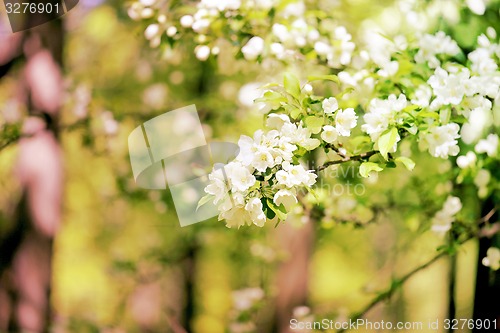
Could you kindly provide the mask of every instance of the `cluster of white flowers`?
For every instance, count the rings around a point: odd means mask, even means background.
[[[482,163],[477,163],[478,157],[484,154],[491,158],[496,158],[498,153],[499,138],[497,134],[489,134],[485,139],[481,139],[474,147],[475,153],[472,151],[467,152],[467,154],[457,158],[457,164],[461,169],[472,168],[474,177],[473,182],[478,189],[478,198],[486,198],[489,192],[488,186],[490,183],[492,176],[488,169],[481,169],[477,170],[475,166],[481,166]]]
[[[415,56],[415,61],[418,63],[426,63],[432,68],[438,67],[440,65],[440,61],[436,56],[441,54],[451,56],[458,54],[460,51],[460,49],[455,41],[453,40],[443,32],[439,30],[435,35],[425,34],[419,39],[419,50]]]
[[[469,70],[465,68],[457,73],[449,73],[440,67],[438,67],[433,75],[429,78],[428,83],[432,88],[433,92],[436,97],[431,104],[431,109],[437,109],[444,105],[459,105],[466,94],[469,96],[476,92],[470,84],[469,82],[470,74]]]
[[[248,288],[244,289],[236,290],[232,292],[233,306],[233,310],[231,314],[232,319],[229,325],[229,332],[234,333],[248,333],[255,332],[256,328],[255,323],[251,319],[252,314],[258,307],[259,303],[264,299],[265,295],[264,291],[260,288]]]
[[[429,153],[434,157],[447,158],[450,156],[454,156],[458,155],[460,149],[458,145],[458,139],[460,136],[458,133],[460,129],[459,125],[455,123],[450,123],[445,125],[432,127],[427,131],[421,132],[420,137],[420,149],[428,149]]]
[[[495,247],[490,247],[487,251],[487,256],[482,259],[482,264],[487,267],[489,267],[493,270],[495,271],[499,269],[500,267],[500,249]]]
[[[145,38],[150,42],[150,46],[154,48],[158,47],[161,42],[161,38],[164,33],[169,37],[173,37],[179,32],[176,26],[167,22],[167,16],[163,14],[157,14],[160,5],[157,0],[140,0],[131,4],[131,5],[128,9],[128,16],[134,20],[149,19],[157,15],[155,23],[152,23],[147,26],[144,32]]]
[[[270,114],[266,124],[272,129],[266,133],[261,130],[256,131],[253,138],[244,135],[238,140],[239,153],[235,160],[222,167],[218,166],[209,176],[210,183],[205,189],[206,193],[214,197],[213,203],[218,205],[220,220],[224,219],[228,227],[237,227],[254,224],[263,227],[267,219],[265,209],[271,209],[275,215],[278,209],[284,209],[289,210],[297,201],[297,189],[304,186],[311,187],[316,181],[317,175],[311,170],[307,170],[300,164],[294,162],[294,152],[300,147],[306,150],[312,150],[318,147],[320,143],[319,139],[311,138],[311,132],[300,123],[296,124],[291,122],[288,116],[280,114]]]
[[[254,36],[243,46],[241,50],[246,60],[252,61],[257,59],[258,56],[261,55],[264,50],[264,41],[261,37],[255,36]]]
[[[475,153],[471,151],[470,151],[465,155],[459,156],[456,161],[458,167],[462,169],[465,169],[474,166],[477,160],[477,157]]]
[[[139,0],[141,1],[134,2],[128,9],[128,14],[131,19],[136,20],[144,19],[148,19],[154,16],[155,12],[152,6],[154,6],[156,2],[155,0]]]
[[[306,6],[302,0],[297,0],[286,5],[277,12],[271,30],[271,39],[256,35],[247,40],[240,48],[245,60],[254,61],[260,56],[273,57],[280,60],[290,60],[294,59],[305,50],[314,49],[319,58],[326,61],[329,67],[338,68],[349,64],[355,47],[351,36],[343,25],[332,28],[321,26],[317,20],[306,20]],[[193,14],[186,14],[179,19],[180,26],[198,34],[197,40],[200,44],[195,51],[197,58],[202,61],[206,60],[210,54],[218,54],[218,46],[210,46],[207,38],[210,27],[217,21],[221,19],[227,20],[226,24],[231,25],[233,21],[240,20],[239,11],[263,12],[263,17],[268,17],[268,11],[273,7],[277,8],[285,2],[276,0],[201,0],[197,6],[197,11]],[[174,36],[177,32],[176,25],[170,26],[158,19],[159,23],[154,23],[147,28],[145,33],[152,46],[156,47],[160,41],[159,37],[165,30],[170,37]],[[150,2],[154,5],[154,0],[141,0],[132,5],[129,10],[129,16],[137,20],[143,18],[151,18],[155,12],[150,8],[145,6],[143,2]],[[146,8],[147,12],[145,17],[141,12]]]
[[[347,137],[351,135],[351,129],[355,128],[357,124],[357,117],[353,108],[347,108],[343,110],[338,108],[338,101],[333,97],[323,99],[322,106],[324,113],[328,116],[327,119],[330,122],[334,120],[334,124],[325,125],[322,130],[321,137],[324,141],[328,143],[332,143],[336,141],[340,136]]]
[[[330,37],[330,42],[326,39],[320,39],[314,43],[314,49],[319,56],[327,60],[329,66],[333,68],[340,68],[350,63],[355,46],[352,40],[352,36],[348,32],[344,26],[340,26],[334,29],[333,33]]]
[[[452,228],[451,226],[455,219],[455,215],[462,209],[462,203],[458,197],[449,196],[445,202],[441,210],[436,213],[432,220],[432,225],[431,230],[439,235],[443,235]]]
[[[500,58],[500,45],[495,43],[491,43],[487,36],[483,34],[478,37],[478,45],[480,46],[468,54],[468,58],[471,62],[471,71],[480,75],[489,75],[493,74],[497,71],[498,67],[497,63],[495,62],[494,57]],[[492,39],[496,38],[496,33],[493,29],[491,35]]]
[[[433,90],[435,97],[430,106],[431,110],[436,110],[445,105],[451,105],[456,106],[460,105],[466,116],[468,112],[478,107],[487,108],[491,108],[491,102],[485,99],[485,95],[493,99],[497,96],[500,85],[500,75],[488,75],[484,76],[476,75],[470,75],[470,71],[465,67],[460,70],[455,67],[449,66],[449,72],[440,67],[438,67],[428,81]],[[464,105],[461,105],[464,98],[466,99]]]
[[[375,144],[375,149],[378,149],[377,142],[381,134],[392,126],[397,125],[402,118],[399,117],[401,111],[407,107],[407,100],[405,95],[400,93],[399,98],[392,94],[386,99],[372,99],[369,104],[367,111],[363,117],[365,123],[361,127],[362,130],[369,135],[371,139]],[[397,144],[400,140],[400,137],[398,133],[394,147],[389,151],[395,152],[397,148]]]
[[[249,288],[245,289],[237,290],[232,293],[233,302],[235,309],[240,311],[244,311],[249,309],[257,302],[264,298],[264,291],[259,288]]]
[[[497,155],[499,143],[499,138],[497,134],[489,134],[486,139],[482,139],[477,143],[475,147],[475,151],[479,154],[485,153],[490,157],[496,157]]]
[[[491,177],[491,173],[486,169],[480,169],[474,178],[474,184],[477,186],[478,190],[478,195],[480,198],[484,198],[487,196],[488,192],[488,184],[490,183]]]

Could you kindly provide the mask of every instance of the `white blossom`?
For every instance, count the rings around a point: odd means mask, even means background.
[[[467,92],[466,89],[470,74],[467,69],[463,69],[458,73],[449,73],[442,68],[438,67],[433,75],[429,78],[428,83],[433,89],[434,94],[436,98],[433,102],[434,109],[442,105],[459,105]]]
[[[468,59],[472,62],[471,67],[472,71],[481,75],[487,75],[497,72],[498,66],[495,61],[491,56],[490,52],[485,48],[479,48],[468,54]]]
[[[210,55],[210,47],[206,45],[200,45],[195,48],[195,54],[198,60],[202,61],[206,61]]]
[[[232,293],[233,303],[236,310],[243,311],[247,310],[253,306],[257,302],[264,298],[264,291],[260,288],[247,288],[245,289],[237,290]]]
[[[268,115],[266,122],[266,126],[271,129],[275,129],[280,130],[282,126],[286,123],[290,123],[290,119],[287,115],[283,114],[282,114],[273,113]]]
[[[451,226],[455,219],[455,215],[462,209],[462,203],[458,197],[449,196],[445,202],[441,210],[436,213],[432,220],[432,225],[431,230],[440,235],[442,235],[451,229]]]
[[[427,85],[423,84],[419,86],[418,87],[414,94],[415,98],[411,100],[411,103],[422,107],[426,107],[429,106],[432,95],[432,91],[430,87]]]
[[[337,130],[334,126],[328,125],[327,125],[323,127],[323,130],[321,134],[321,137],[325,142],[330,143],[337,141],[339,134]]]
[[[331,97],[323,100],[322,105],[323,111],[327,114],[332,114],[336,111],[338,110],[338,102],[336,98],[332,97]]]
[[[156,0],[138,0],[145,6],[153,6],[155,4]]]
[[[285,209],[289,211],[298,201],[296,195],[291,191],[287,189],[280,189],[275,195],[274,194],[273,201],[278,207],[282,204],[284,205]]]
[[[364,132],[370,135],[372,141],[376,142],[382,133],[388,129],[390,125],[395,124],[398,113],[404,109],[407,105],[407,100],[405,95],[401,94],[397,97],[392,94],[386,100],[380,99],[372,99],[368,107],[368,112],[364,114],[363,119],[365,123],[360,127]]]
[[[255,36],[254,36],[247,42],[245,46],[243,46],[241,50],[246,60],[252,61],[256,59],[260,55],[261,55],[264,49],[264,41],[261,37]]]
[[[213,204],[217,204],[224,198],[228,191],[228,189],[225,178],[224,173],[221,169],[217,169],[212,171],[209,175],[210,184],[205,188],[205,192],[214,196]]]
[[[265,172],[267,168],[273,167],[275,163],[273,156],[271,154],[267,148],[259,147],[255,153],[252,162],[252,166],[257,170],[261,172]]]
[[[433,68],[440,66],[440,62],[436,56],[436,55],[440,54],[444,54],[452,56],[460,52],[460,49],[455,41],[453,40],[443,32],[439,31],[434,35],[426,34],[420,38],[419,43],[419,50],[415,56],[416,63],[422,63],[427,62],[430,67]]]
[[[458,133],[459,129],[459,125],[455,123],[451,123],[446,125],[441,126],[431,127],[428,133],[422,135],[421,140],[422,148],[427,147],[431,155],[435,157],[448,158],[448,156],[456,156],[459,152],[458,142],[456,139],[460,137]]]
[[[180,18],[180,23],[182,27],[187,28],[191,28],[194,22],[194,20],[193,16],[189,15],[185,15]]]
[[[150,40],[157,36],[159,33],[159,25],[157,24],[150,24],[146,29],[144,33],[146,39]]]
[[[278,182],[278,184],[283,185],[289,188],[300,185],[311,186],[315,183],[317,176],[310,170],[305,170],[302,165],[293,165],[289,163],[283,163],[283,169],[278,171],[276,174],[276,178]]]
[[[350,136],[350,130],[357,126],[357,117],[355,113],[353,108],[348,108],[344,110],[338,110],[335,119],[336,124],[336,128],[340,136]]]
[[[461,130],[460,134],[463,140],[466,144],[470,144],[479,140],[482,136],[484,132],[485,128],[491,124],[492,116],[490,110],[479,107],[472,110],[469,115],[467,122],[463,124]]]
[[[482,170],[479,170],[475,178],[474,177],[474,182],[476,186],[481,187],[486,186],[489,182],[491,178],[491,175],[489,171],[485,169],[480,169]]]
[[[314,49],[318,55],[327,57],[326,56],[332,51],[332,47],[327,43],[323,41],[317,41],[314,45]]]
[[[255,176],[253,175],[247,167],[242,164],[238,162],[231,162],[224,167],[233,190],[234,191],[239,191],[243,192],[255,184],[256,180]]]
[[[482,259],[482,263],[484,266],[489,267],[493,270],[495,271],[499,269],[500,267],[500,249],[495,247],[490,247],[487,251],[487,255],[486,257]]]
[[[457,165],[462,169],[464,169],[473,166],[477,160],[476,154],[474,152],[470,151],[465,155],[459,156],[456,161]]]
[[[262,209],[263,207],[261,200],[259,198],[253,197],[255,198],[250,199],[245,206],[245,209],[249,214],[254,224],[260,227],[263,227],[266,221],[266,217]]]
[[[316,148],[320,145],[320,140],[310,137],[311,133],[309,129],[302,127],[302,124],[297,125],[290,123],[286,123],[282,126],[281,131],[282,135],[288,138],[292,144],[296,144],[308,150],[312,150]]]
[[[284,25],[277,23],[275,23],[272,27],[272,31],[275,36],[283,43],[287,42],[290,37],[290,35],[287,27]]]
[[[275,55],[277,59],[281,59],[280,60],[284,59],[286,55],[286,51],[284,47],[281,43],[272,43],[270,46],[270,50],[271,54]]]
[[[478,15],[482,15],[485,13],[486,7],[486,1],[484,0],[467,0],[465,1],[468,7],[473,13]]]
[[[489,134],[486,139],[483,139],[478,142],[475,147],[475,151],[478,153],[485,153],[490,157],[494,157],[497,155],[499,140],[499,138],[497,134]]]

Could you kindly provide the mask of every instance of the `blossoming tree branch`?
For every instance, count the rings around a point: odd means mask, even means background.
[[[368,179],[390,168],[403,167],[411,171],[418,166],[410,150],[401,148],[405,142],[436,159],[450,160],[453,165],[450,180],[453,188],[440,201],[445,203],[433,214],[429,229],[460,244],[472,236],[487,233],[490,238],[497,234],[492,222],[478,213],[472,218],[460,215],[464,207],[458,188],[473,187],[478,201],[492,203],[486,213],[497,210],[499,205],[498,130],[500,123],[500,73],[498,69],[500,50],[496,27],[485,27],[465,48],[444,31],[429,33],[417,28],[392,36],[371,33],[372,40],[356,40],[320,2],[306,5],[301,1],[248,0],[200,1],[194,6],[183,6],[180,1],[140,0],[127,8],[130,18],[147,22],[144,34],[151,46],[167,56],[170,49],[189,38],[195,40],[194,53],[201,62],[230,51],[240,61],[260,64],[265,69],[279,63],[284,68],[308,68],[311,63],[320,75],[293,74],[284,69],[283,80],[269,83],[262,87],[262,96],[254,101],[265,119],[263,128],[256,131],[252,137],[242,135],[238,142],[240,152],[235,160],[211,173],[206,197],[200,203],[212,200],[219,208],[219,217],[228,227],[259,226],[284,222],[297,205],[309,200],[322,204],[330,198],[315,194],[321,190],[316,184],[324,171],[343,163],[357,163],[359,175]],[[487,9],[485,1],[457,1],[471,16],[484,14]],[[496,271],[500,266],[500,250],[492,245],[482,263]],[[403,14],[413,22],[427,8],[410,8],[414,2],[397,1],[407,11]],[[492,1],[492,12],[499,5]]]

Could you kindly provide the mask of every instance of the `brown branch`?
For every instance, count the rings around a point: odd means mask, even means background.
[[[389,287],[378,295],[360,311],[350,317],[350,321],[355,321],[362,317],[376,305],[381,302],[390,298],[397,289],[403,284],[411,277],[415,274],[424,269],[428,267],[437,261],[441,258],[448,255],[454,255],[444,251],[433,257],[428,261],[421,265],[415,268],[400,278],[393,280],[390,287]],[[458,242],[458,245],[462,245],[470,240],[474,238],[479,238],[491,236],[492,235],[484,235],[480,233],[478,234],[470,234],[467,238],[463,240]],[[494,207],[488,214],[481,218],[478,222],[481,223],[487,222],[492,216],[496,210]],[[345,332],[347,329],[343,329],[336,331],[339,333]],[[497,228],[496,231],[500,228]]]
[[[323,170],[327,168],[332,165],[340,164],[352,161],[358,161],[370,158],[370,157],[379,153],[379,151],[372,150],[374,151],[370,151],[356,155],[351,156],[347,156],[341,159],[332,161],[328,161],[326,162],[322,165],[317,168],[318,172]]]
[[[417,267],[402,277],[393,281],[390,287],[385,290],[379,294],[367,305],[360,311],[351,317],[349,321],[356,321],[362,317],[376,305],[381,302],[391,297],[395,291],[411,277],[418,272],[426,268],[431,265],[438,260],[449,253],[441,252],[430,260],[423,264]],[[341,329],[337,333],[345,332],[345,329]]]

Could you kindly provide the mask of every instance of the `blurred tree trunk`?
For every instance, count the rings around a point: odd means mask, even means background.
[[[484,320],[489,319],[493,329],[493,320],[496,320],[496,329],[500,331],[500,307],[499,303],[500,297],[500,271],[491,272],[489,267],[487,267],[482,264],[482,260],[487,254],[487,250],[492,246],[498,246],[495,242],[495,238],[499,238],[497,234],[491,238],[485,237],[479,239],[479,247],[477,261],[476,283],[475,288],[474,309],[473,316],[474,320],[479,319]],[[486,216],[494,209],[495,205],[491,198],[485,202],[482,209],[482,216]],[[495,222],[498,218],[498,213],[495,213],[490,219],[491,221]],[[482,332],[485,330],[476,328],[473,332]]]
[[[275,285],[278,287],[278,293],[276,299],[276,321],[275,325],[278,333],[287,333],[292,332],[290,325],[290,321],[293,317],[293,309],[299,306],[307,305],[309,278],[309,267],[314,241],[314,222],[310,220],[300,228],[291,226],[288,222],[278,228],[277,236],[281,245],[281,248],[287,252],[288,256],[287,260],[280,266],[277,273]]]
[[[0,311],[0,328],[10,331],[47,332],[50,322],[50,303],[49,299],[51,275],[52,244],[61,220],[62,180],[62,161],[58,138],[58,116],[63,97],[62,64],[63,30],[62,21],[57,19],[38,27],[5,37],[18,42],[13,52],[0,52],[4,59],[0,59],[0,66],[11,63],[15,60],[22,60],[20,84],[22,89],[19,98],[25,105],[29,113],[23,124],[22,137],[19,143],[19,155],[15,170],[15,174],[22,187],[22,196],[19,202],[13,230],[1,243],[2,259],[0,293],[1,308],[6,310]],[[4,51],[10,47],[2,45]],[[4,69],[3,75],[9,71]]]

